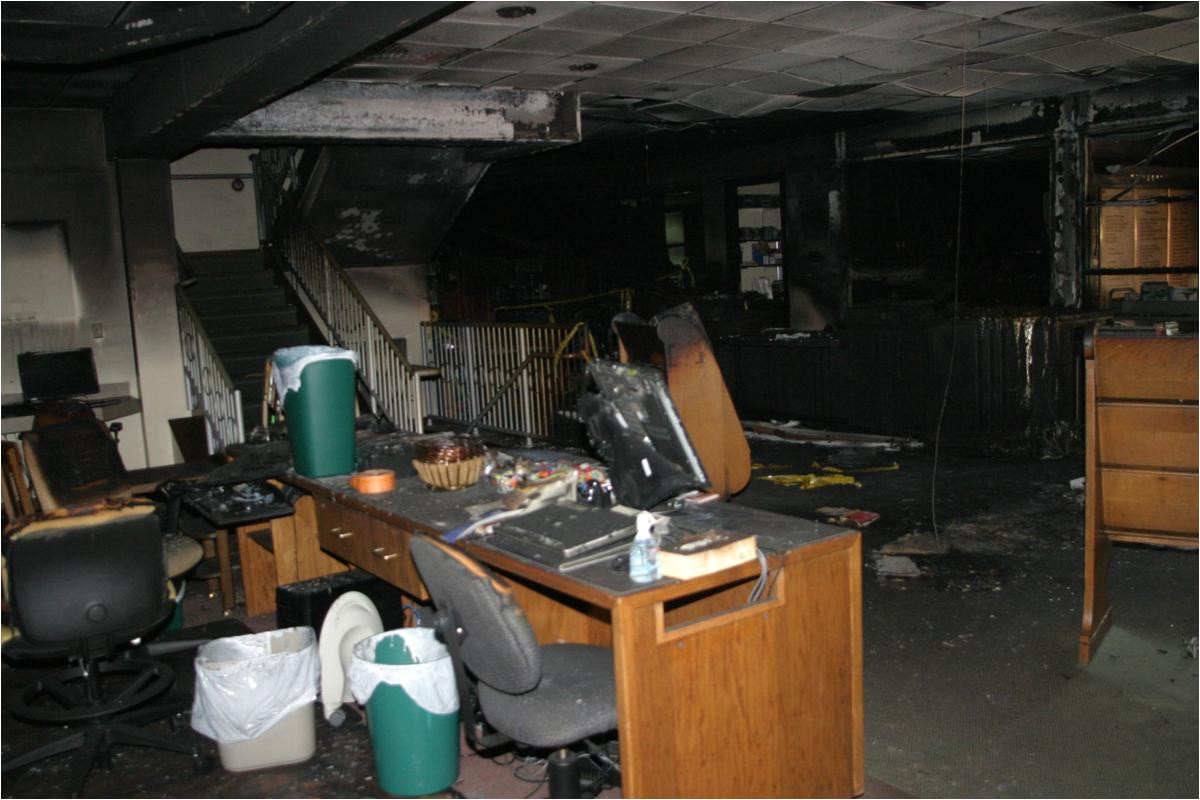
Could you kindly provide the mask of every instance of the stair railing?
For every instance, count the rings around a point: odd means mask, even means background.
[[[226,371],[202,326],[194,308],[182,285],[176,285],[176,296],[185,383],[189,407],[193,412],[199,410],[204,418],[207,444],[209,454],[220,453],[226,446],[244,441],[241,394]]]
[[[397,429],[424,432],[424,417],[421,399],[421,379],[438,375],[437,369],[412,366],[365,300],[315,232],[307,224],[294,206],[299,186],[294,151],[283,149],[265,149],[254,159],[260,228],[264,241],[270,244],[279,256],[284,276],[305,302],[330,342],[359,353],[359,377],[370,399],[371,413],[388,419]]]

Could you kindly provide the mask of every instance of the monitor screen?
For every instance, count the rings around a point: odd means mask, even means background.
[[[99,393],[99,387],[93,352],[89,347],[62,351],[27,352],[18,354],[17,363],[23,394],[27,401],[53,400],[84,396]]]

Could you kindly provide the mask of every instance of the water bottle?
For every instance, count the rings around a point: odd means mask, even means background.
[[[637,517],[637,532],[630,551],[629,559],[630,579],[637,583],[646,583],[658,580],[661,576],[659,560],[659,544],[652,531],[654,517],[650,512],[640,511]]]

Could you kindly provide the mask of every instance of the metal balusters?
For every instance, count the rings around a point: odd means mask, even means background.
[[[185,383],[189,406],[193,411],[199,409],[204,417],[208,452],[213,455],[224,449],[227,445],[244,441],[241,396],[221,363],[211,342],[205,333],[190,301],[182,289],[176,286],[176,294]]]

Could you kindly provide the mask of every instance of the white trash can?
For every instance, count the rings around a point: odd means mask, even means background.
[[[191,726],[198,732],[217,741],[222,766],[228,771],[243,771],[299,763],[311,758],[315,751],[315,709],[319,672],[315,631],[305,626],[214,640],[200,647],[195,660],[196,686]]]

